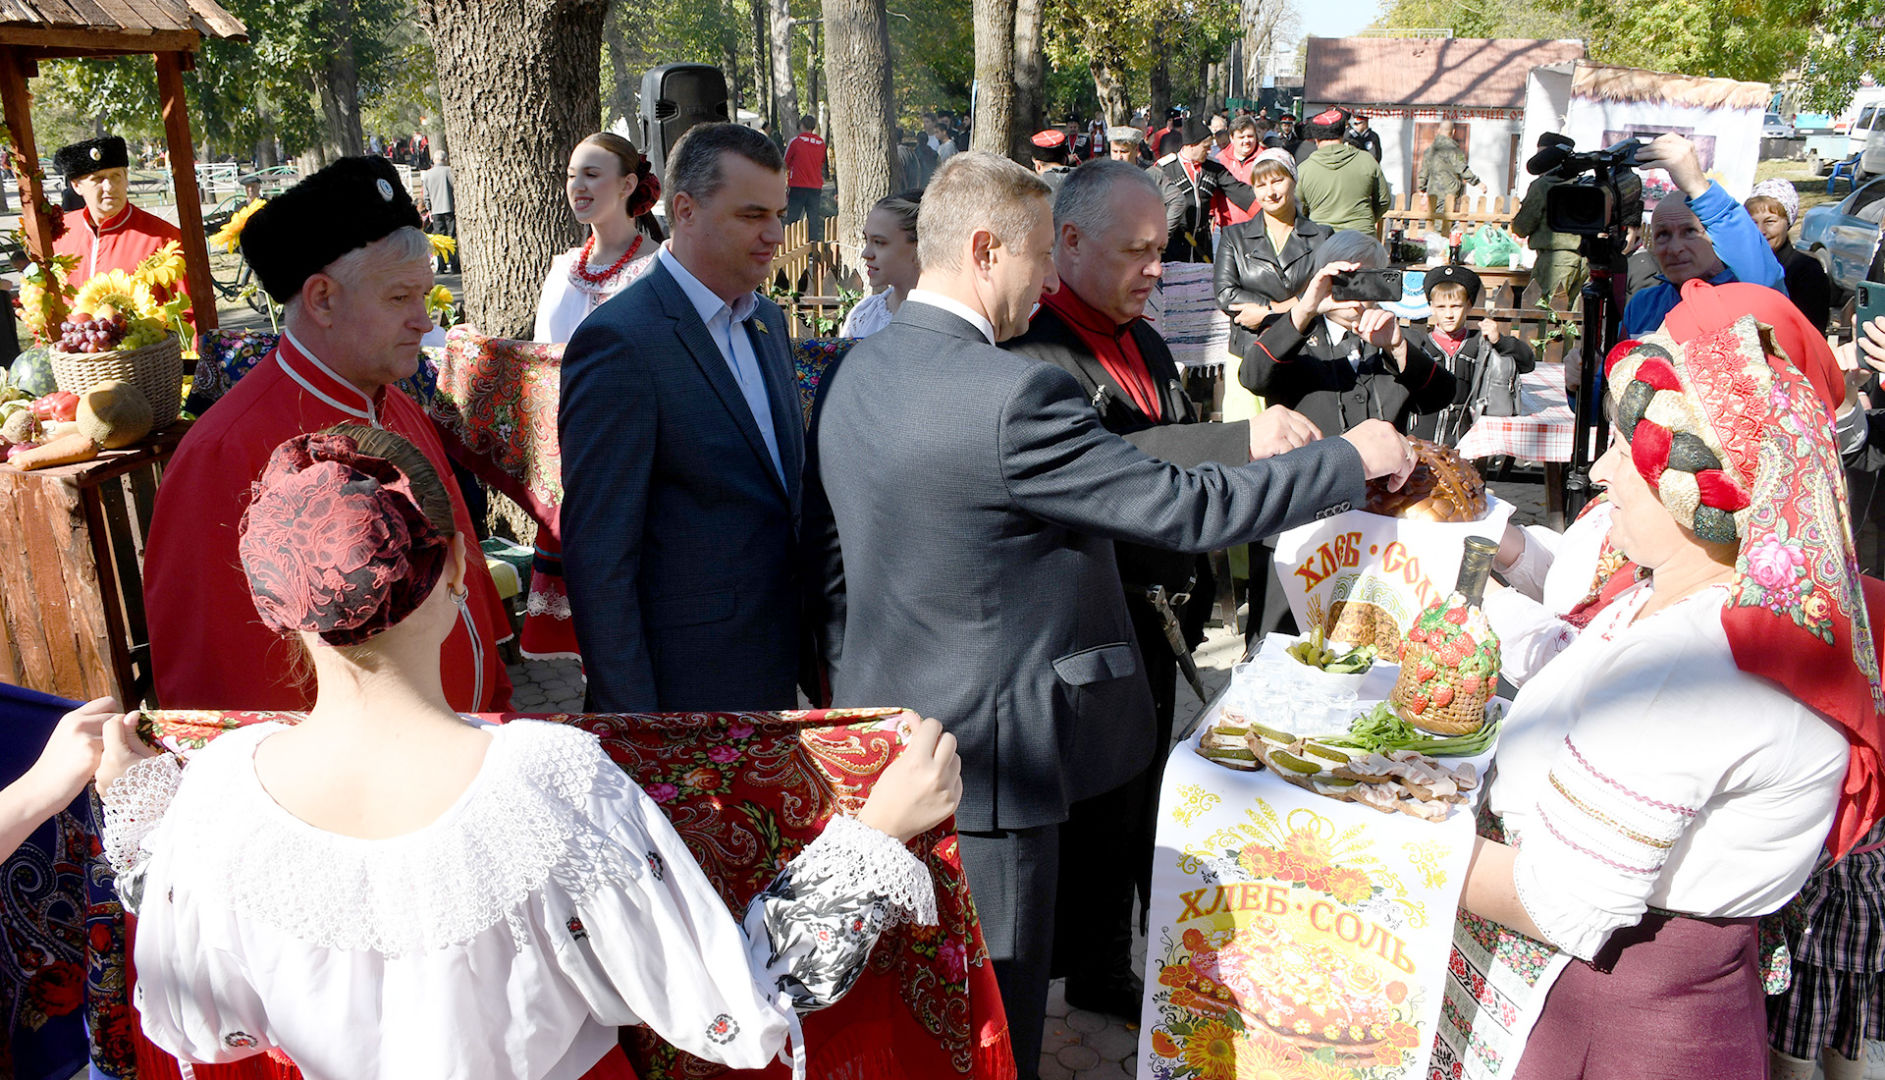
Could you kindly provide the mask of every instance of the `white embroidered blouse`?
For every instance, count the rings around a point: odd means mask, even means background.
[[[1562,618],[1586,598],[1595,577],[1604,541],[1610,529],[1612,505],[1606,501],[1575,521],[1561,534],[1540,526],[1522,526],[1523,549],[1511,568],[1502,573],[1510,588],[1489,591],[1481,605],[1501,643],[1503,677],[1519,687],[1570,644],[1579,631]]]
[[[1648,907],[1706,917],[1749,917],[1774,912],[1798,891],[1815,863],[1832,820],[1847,764],[1847,741],[1836,728],[1775,685],[1737,669],[1719,618],[1727,587],[1710,588],[1632,625],[1630,621],[1653,592],[1645,581],[1601,611],[1582,634],[1520,689],[1502,729],[1489,798],[1519,850],[1513,874],[1522,906],[1553,944],[1578,958],[1592,959],[1614,930],[1638,923]]]
[[[492,729],[485,763],[461,797],[438,819],[413,834],[366,841],[315,829],[276,804],[255,776],[254,748],[282,726],[264,723],[221,736],[180,771],[169,754],[140,763],[105,792],[105,843],[128,907],[138,914],[136,1000],[148,1038],[186,1062],[227,1062],[279,1047],[313,1080],[495,1076],[553,1080],[579,1077],[616,1045],[617,1027],[644,1023],[686,1052],[740,1069],[760,1068],[777,1056],[804,1068],[796,1014],[829,1004],[851,987],[882,929],[906,918],[935,923],[935,897],[927,869],[897,841],[848,817],[836,818],[735,921],[666,818],[587,733],[564,725],[522,720]]]
[[[555,256],[542,288],[535,321],[533,340],[544,343],[567,343],[584,319],[603,303],[615,296],[652,268],[660,243],[645,234],[640,234],[641,246],[634,258],[618,272],[602,282],[591,282],[577,273],[577,264],[582,255],[581,246]]]
[[[839,337],[852,338],[864,338],[881,330],[889,325],[894,315],[887,304],[893,287],[866,296],[857,302],[846,315],[839,332]]]

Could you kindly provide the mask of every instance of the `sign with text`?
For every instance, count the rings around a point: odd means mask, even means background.
[[[1159,818],[1138,1075],[1163,1080],[1233,1080],[1253,1076],[1337,1080],[1415,1080],[1424,1076],[1443,998],[1456,906],[1474,841],[1472,815],[1462,812],[1438,824],[1327,798],[1283,782],[1269,772],[1233,772],[1199,757],[1189,741],[1175,750],[1166,771]]]
[[[1350,511],[1288,530],[1276,536],[1275,568],[1296,619],[1305,634],[1319,625],[1332,637],[1358,644],[1356,637],[1341,634],[1365,619],[1374,629],[1385,629],[1391,620],[1396,642],[1423,609],[1445,598],[1456,581],[1466,538],[1480,535],[1498,543],[1514,507],[1489,496],[1487,513],[1480,520],[1466,523],[1440,523],[1388,517],[1361,511]],[[1373,634],[1364,640],[1382,647],[1381,635]],[[1383,650],[1385,660],[1397,657]]]

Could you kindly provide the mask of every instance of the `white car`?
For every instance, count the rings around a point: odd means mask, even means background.
[[[1792,125],[1782,118],[1780,114],[1772,112],[1767,112],[1764,117],[1762,131],[1762,138],[1788,139],[1795,137],[1795,131]]]

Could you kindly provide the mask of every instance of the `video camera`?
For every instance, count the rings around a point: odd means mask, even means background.
[[[1527,172],[1535,176],[1554,172],[1567,177],[1588,174],[1555,186],[1546,194],[1546,222],[1551,231],[1585,237],[1586,255],[1611,260],[1622,258],[1626,226],[1640,225],[1643,214],[1643,184],[1635,170],[1642,139],[1630,138],[1598,151],[1576,153],[1574,140],[1559,133],[1546,133],[1540,137],[1540,148],[1526,163]]]

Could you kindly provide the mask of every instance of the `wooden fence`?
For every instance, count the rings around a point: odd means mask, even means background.
[[[1424,193],[1394,194],[1391,208],[1385,216],[1385,228],[1391,230],[1398,224],[1411,235],[1427,231],[1430,223],[1441,219],[1470,229],[1488,223],[1508,228],[1522,201],[1516,196],[1459,195],[1443,200],[1437,200]]]
[[[767,292],[786,315],[788,329],[794,339],[835,336],[847,301],[853,301],[869,288],[856,272],[842,268],[837,242],[809,240],[809,221],[804,219],[785,227],[785,239],[773,261]],[[837,230],[837,218],[828,218],[825,223],[825,236],[834,236]]]

